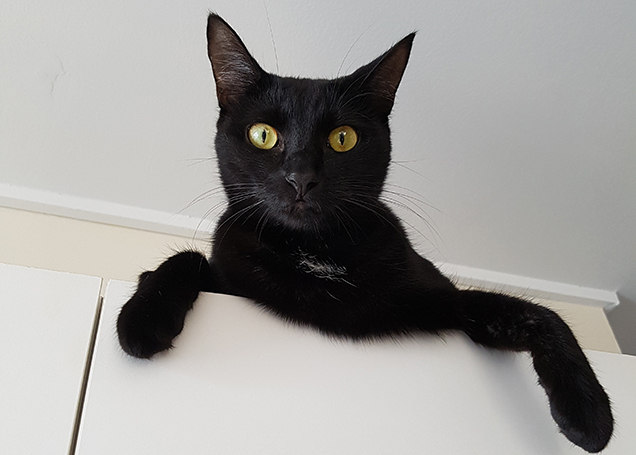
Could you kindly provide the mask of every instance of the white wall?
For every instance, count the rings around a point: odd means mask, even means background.
[[[0,195],[4,205],[20,206],[22,188],[86,199],[110,203],[196,217],[215,216],[216,193],[190,207],[190,203],[216,185],[212,149],[216,111],[213,84],[205,49],[205,18],[211,8],[224,16],[238,31],[265,69],[286,74],[329,77],[366,63],[410,31],[419,30],[409,67],[399,94],[393,119],[395,162],[392,182],[408,188],[434,208],[423,206],[424,217],[433,227],[413,216],[408,219],[420,233],[413,237],[435,260],[618,292],[629,307],[636,306],[636,243],[633,238],[636,225],[636,91],[633,84],[636,71],[636,3],[631,0],[533,1],[349,1],[231,0],[178,2],[67,0],[4,0],[0,5]],[[631,334],[635,318],[631,315],[614,323],[625,351],[636,353],[636,341]],[[267,16],[270,20],[277,56],[276,62]]]
[[[110,280],[136,281],[141,272],[154,269],[167,257],[182,249],[195,249],[209,255],[210,243],[203,240],[96,223],[0,207],[1,239],[10,239],[10,241],[0,241],[0,263],[10,264],[101,277],[104,289]],[[617,353],[621,352],[602,308],[597,305],[545,300],[536,300],[557,311],[570,325],[582,348]]]

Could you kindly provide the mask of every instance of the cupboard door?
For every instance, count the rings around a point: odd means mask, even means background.
[[[69,452],[84,373],[99,297],[101,282],[99,278],[0,264],[0,389],[0,454],[65,454]]]
[[[176,340],[174,349],[148,360],[133,359],[120,350],[115,333],[116,314],[135,288],[131,284],[111,282],[106,296],[89,383],[78,447],[79,455],[119,454],[242,454],[345,455],[442,453],[446,455],[474,453],[532,455],[584,453],[560,435],[550,416],[547,401],[526,355],[494,352],[477,347],[461,335],[359,344],[329,339],[311,330],[288,325],[241,298],[203,293],[187,319],[185,329]],[[636,425],[635,387],[636,363],[626,356],[590,352],[591,358],[613,397],[621,430],[605,454],[625,454],[625,447],[636,447],[636,437],[628,429]]]

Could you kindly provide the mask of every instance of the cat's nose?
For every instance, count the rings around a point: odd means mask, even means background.
[[[306,194],[319,183],[316,175],[312,172],[292,172],[285,177],[286,181],[295,189],[297,193],[296,197],[296,201],[303,201]]]

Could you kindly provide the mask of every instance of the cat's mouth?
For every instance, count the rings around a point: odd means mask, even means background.
[[[284,211],[285,221],[292,227],[299,229],[310,227],[315,227],[321,217],[322,211],[319,205],[314,202],[305,199],[301,199],[288,203]]]
[[[304,199],[300,198],[301,199],[296,199],[291,205],[291,209],[294,210],[307,210],[309,206],[309,204]]]
[[[298,199],[288,205],[288,213],[293,216],[298,216],[302,217],[314,212],[319,212],[314,209],[314,204],[309,203],[304,199]]]

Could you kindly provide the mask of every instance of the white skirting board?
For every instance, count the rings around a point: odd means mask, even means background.
[[[209,239],[214,224],[191,216],[176,214],[93,199],[0,183],[0,206],[25,210],[83,220],[193,238]],[[620,303],[616,292],[550,281],[451,264],[439,263],[438,266],[460,286],[472,287],[567,303],[590,305],[610,310]]]
[[[36,189],[17,186],[4,183],[0,183],[0,206],[88,221],[168,234],[199,238],[209,238],[211,231],[211,223],[197,218],[181,214],[176,214],[155,210],[125,205],[111,202]]]
[[[609,310],[619,305],[619,300],[616,292],[592,288],[504,273],[447,263],[437,263],[439,269],[461,287],[473,287],[485,290],[494,291],[515,295],[567,303],[580,304],[598,307]]]

